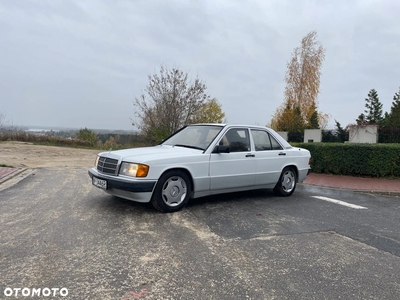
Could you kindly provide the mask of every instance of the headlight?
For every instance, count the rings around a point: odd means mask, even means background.
[[[95,164],[95,167],[97,167],[99,159],[99,156],[97,156],[95,162],[94,166]]]
[[[146,177],[148,173],[149,169],[149,166],[141,164],[138,164],[123,162],[121,165],[120,169],[119,174],[134,177]]]

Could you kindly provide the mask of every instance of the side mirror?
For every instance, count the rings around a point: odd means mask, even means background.
[[[214,149],[212,153],[230,153],[230,149],[229,146],[227,146],[217,145]]]

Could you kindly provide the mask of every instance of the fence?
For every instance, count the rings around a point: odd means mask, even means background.
[[[335,130],[322,130],[322,137],[321,142],[331,142],[342,143],[349,140],[349,133],[347,132],[343,133],[339,133]],[[304,142],[304,132],[288,132],[288,142],[291,142],[300,143]]]
[[[383,126],[378,128],[378,143],[400,143],[400,127],[387,127]],[[334,129],[330,130],[325,130],[325,128],[322,132],[322,137],[321,142],[332,143],[343,143],[349,140],[349,130],[344,131],[340,132]],[[288,142],[293,142],[300,143],[304,142],[304,132],[296,131],[298,132],[288,132],[287,137]]]
[[[378,143],[400,143],[400,127],[380,127],[378,130]]]

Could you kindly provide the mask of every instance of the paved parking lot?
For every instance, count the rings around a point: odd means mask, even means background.
[[[64,169],[52,168],[36,169],[34,173],[16,185],[0,192],[0,273],[2,298],[6,289],[27,288],[66,288],[68,292],[66,299],[336,299],[400,299],[399,271],[400,240],[399,203],[398,198],[326,189],[302,185],[290,198],[280,198],[268,191],[259,191],[222,195],[192,200],[186,208],[178,213],[164,214],[155,211],[151,206],[114,198],[91,186],[86,168],[73,167]],[[352,204],[363,209],[348,207],[343,203]]]

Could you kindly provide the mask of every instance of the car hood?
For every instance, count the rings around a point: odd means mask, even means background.
[[[105,152],[100,153],[101,156],[104,156],[117,159],[123,161],[138,163],[145,163],[149,161],[157,160],[167,158],[181,157],[186,156],[202,154],[204,151],[200,150],[188,148],[176,146],[162,145],[157,145],[159,146],[136,148],[128,149]]]

